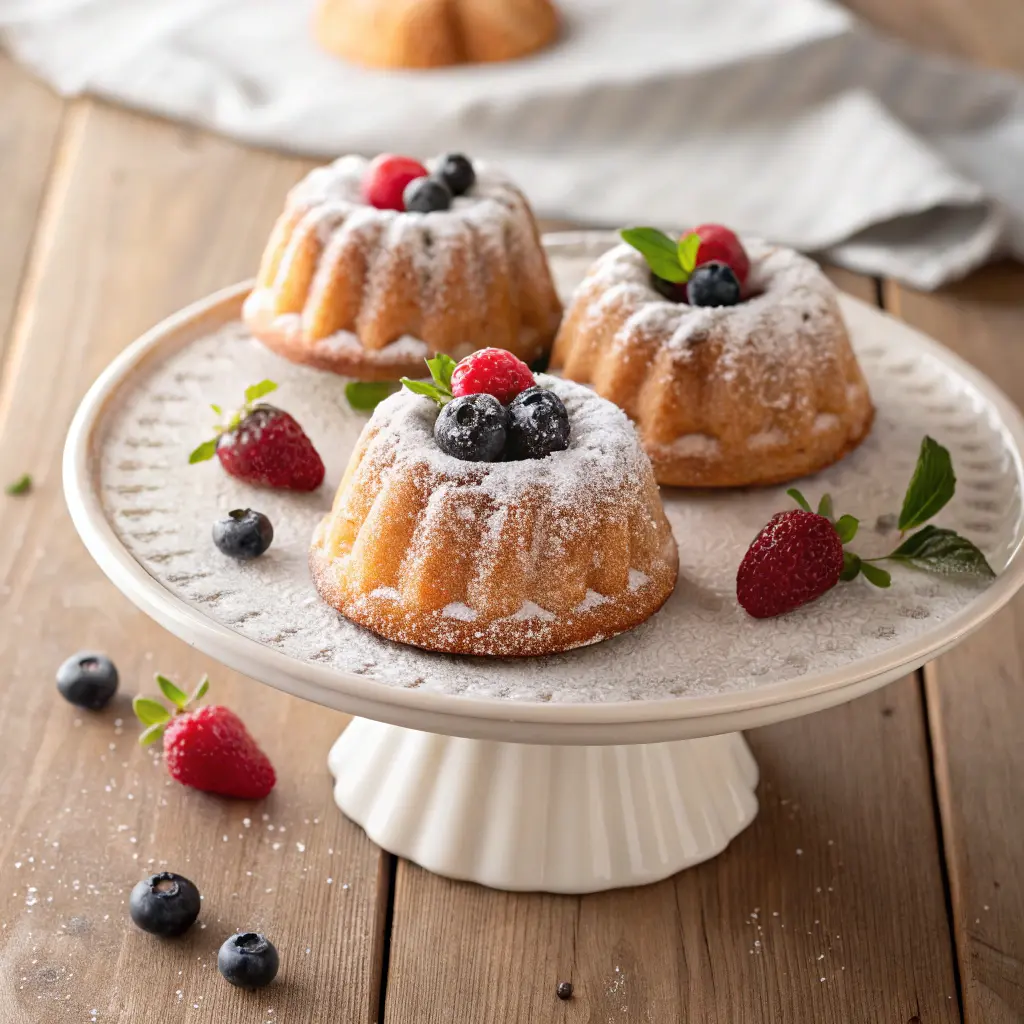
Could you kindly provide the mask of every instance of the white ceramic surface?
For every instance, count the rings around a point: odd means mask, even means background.
[[[247,289],[243,284],[183,311],[138,340],[105,371],[84,399],[69,432],[64,465],[65,490],[74,522],[98,564],[131,600],[176,635],[253,678],[358,716],[329,755],[339,806],[386,848],[440,873],[507,889],[584,892],[654,881],[718,853],[756,814],[756,766],[737,731],[830,707],[885,684],[949,647],[992,615],[1024,581],[1021,456],[1024,420],[996,387],[944,348],[848,296],[842,304],[880,411],[872,437],[854,456],[805,485],[815,495],[827,488],[866,519],[897,504],[921,435],[928,430],[951,447],[961,473],[959,494],[944,521],[975,535],[1001,574],[988,588],[965,587],[921,575],[899,573],[892,593],[847,590],[785,620],[752,624],[727,601],[731,575],[752,533],[785,501],[779,489],[713,495],[675,491],[664,493],[688,580],[653,622],[619,639],[553,658],[509,662],[442,658],[436,688],[421,685],[434,656],[368,638],[318,604],[306,575],[304,554],[310,530],[330,498],[261,493],[259,503],[278,527],[272,556],[242,567],[214,555],[204,538],[216,510],[253,502],[252,493],[211,466],[190,470],[183,464],[207,417],[206,406],[265,374],[280,379],[287,406],[311,431],[328,464],[329,484],[337,480],[362,421],[340,402],[341,381],[281,362],[231,328]],[[546,241],[563,292],[573,286],[609,235],[550,236]],[[496,698],[493,678],[504,671],[521,682]],[[332,643],[316,648],[324,629],[340,631]],[[666,686],[665,673],[677,672],[686,685]],[[625,690],[615,682],[627,672],[638,684]]]

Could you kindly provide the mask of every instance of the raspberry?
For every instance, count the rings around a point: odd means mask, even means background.
[[[721,262],[730,267],[735,274],[741,286],[745,284],[750,268],[749,258],[737,236],[733,231],[719,224],[703,224],[692,230],[702,239],[696,258],[697,266],[713,261]]]
[[[492,347],[479,350],[464,358],[454,369],[451,379],[451,390],[454,397],[484,393],[492,395],[505,406],[521,392],[536,385],[533,373],[525,363],[508,351]]]
[[[822,515],[798,509],[775,514],[754,540],[743,559],[737,574],[737,597],[741,606],[753,617],[766,618],[780,615],[818,598],[838,583],[843,567],[843,544],[831,520]]]
[[[255,406],[235,427],[220,435],[215,452],[226,472],[247,482],[268,487],[301,491],[314,491],[324,480],[325,467],[311,441],[291,415],[273,406],[264,404]]]
[[[427,168],[412,158],[390,154],[381,154],[372,161],[367,169],[362,184],[364,198],[371,205],[379,209],[405,211],[404,194],[406,186],[413,180],[428,176]]]

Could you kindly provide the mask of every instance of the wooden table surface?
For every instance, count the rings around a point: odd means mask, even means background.
[[[0,55],[0,482],[30,470],[36,485],[26,498],[0,498],[0,1019],[7,1022],[286,1024],[640,1022],[994,1024],[1024,1021],[1024,613],[1020,599],[954,652],[886,689],[840,708],[748,734],[762,771],[760,815],[719,858],[655,886],[578,898],[505,894],[440,879],[378,850],[335,809],[324,758],[345,717],[261,686],[222,668],[168,635],[118,594],[88,557],[65,514],[59,456],[72,411],[99,370],[141,331],[190,300],[249,275],[285,191],[311,164],[85,100],[62,102]],[[188,682],[209,671],[217,698],[240,709],[279,769],[279,787],[264,805],[224,802],[178,787],[136,742],[129,699],[159,670]],[[840,272],[840,285],[946,342],[1024,403],[1024,268],[1007,263],[933,296]],[[1018,0],[884,2],[860,0],[854,5],[892,31],[992,64],[1024,70],[1024,9]],[[128,924],[125,897],[136,879],[164,866],[194,877],[206,896],[200,925],[181,941],[159,942]],[[123,694],[102,714],[79,713],[54,693],[54,669],[66,655],[85,646],[107,650],[121,667]],[[265,929],[283,953],[281,979],[262,994],[234,991],[216,974],[216,949],[235,928]],[[570,1003],[553,996],[562,978],[576,986]]]

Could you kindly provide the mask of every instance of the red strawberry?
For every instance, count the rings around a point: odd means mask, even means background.
[[[749,259],[737,235],[727,227],[717,224],[703,224],[693,230],[702,240],[695,259],[697,266],[713,261],[723,262],[731,268],[742,286],[745,284],[750,268]]]
[[[737,597],[740,604],[752,617],[763,618],[777,616],[818,598],[838,583],[844,564],[843,544],[831,520],[825,516],[800,509],[775,514],[754,540],[743,559],[737,574]]]
[[[372,161],[367,169],[362,184],[364,198],[371,205],[379,209],[405,211],[404,190],[411,181],[429,175],[427,168],[412,158],[390,154],[381,154]]]
[[[242,799],[262,799],[270,793],[277,780],[272,765],[235,713],[223,706],[193,706],[206,692],[208,684],[205,678],[190,697],[168,679],[158,675],[157,680],[163,692],[175,706],[174,716],[158,701],[137,697],[134,702],[135,713],[147,727],[140,738],[142,745],[152,744],[162,733],[165,758],[171,776],[184,785],[204,791]]]
[[[506,405],[521,392],[536,385],[536,381],[532,372],[524,362],[506,350],[491,347],[479,350],[464,358],[454,369],[451,376],[451,394],[455,397],[484,393],[491,395]]]
[[[226,472],[249,483],[281,489],[312,491],[321,485],[325,474],[324,464],[309,438],[291,415],[269,404],[253,404],[258,398],[276,389],[276,383],[265,381],[246,390],[246,405],[234,415],[225,426],[217,427],[217,437],[198,446],[190,455],[190,464],[208,460],[216,454]],[[220,407],[213,408],[220,415]]]

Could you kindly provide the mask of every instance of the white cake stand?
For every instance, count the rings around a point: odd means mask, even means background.
[[[832,707],[887,684],[957,643],[1005,604],[1023,582],[1024,420],[994,385],[941,346],[852,298],[843,296],[844,313],[879,409],[874,433],[856,453],[803,486],[813,496],[830,489],[841,509],[862,515],[861,554],[879,553],[887,542],[875,517],[898,506],[923,434],[930,433],[953,450],[959,493],[939,520],[975,538],[1000,575],[985,588],[899,570],[889,592],[851,583],[784,619],[755,623],[735,607],[735,567],[751,537],[773,512],[788,506],[782,489],[724,493],[664,492],[666,507],[680,545],[682,576],[676,594],[652,621],[620,638],[564,655],[514,661],[448,658],[378,641],[316,600],[304,562],[309,535],[328,504],[365,416],[348,410],[339,378],[286,364],[246,337],[236,322],[245,285],[227,290],[177,314],[124,350],[87,393],[70,429],[64,463],[65,490],[74,523],[99,566],[132,601],[167,629],[225,664],[287,692],[357,716],[329,753],[338,806],[382,846],[441,874],[504,889],[578,893],[652,882],[718,854],[755,816],[757,767],[739,731]],[[187,453],[202,437],[209,402],[230,403],[247,384],[268,376],[281,382],[280,403],[301,421],[325,457],[329,476],[321,494],[303,497],[249,489],[210,465],[187,467]],[[262,508],[276,524],[275,545],[256,563],[238,564],[218,554],[208,539],[212,519],[239,504]],[[559,284],[567,293],[610,236],[578,233],[545,239]]]

